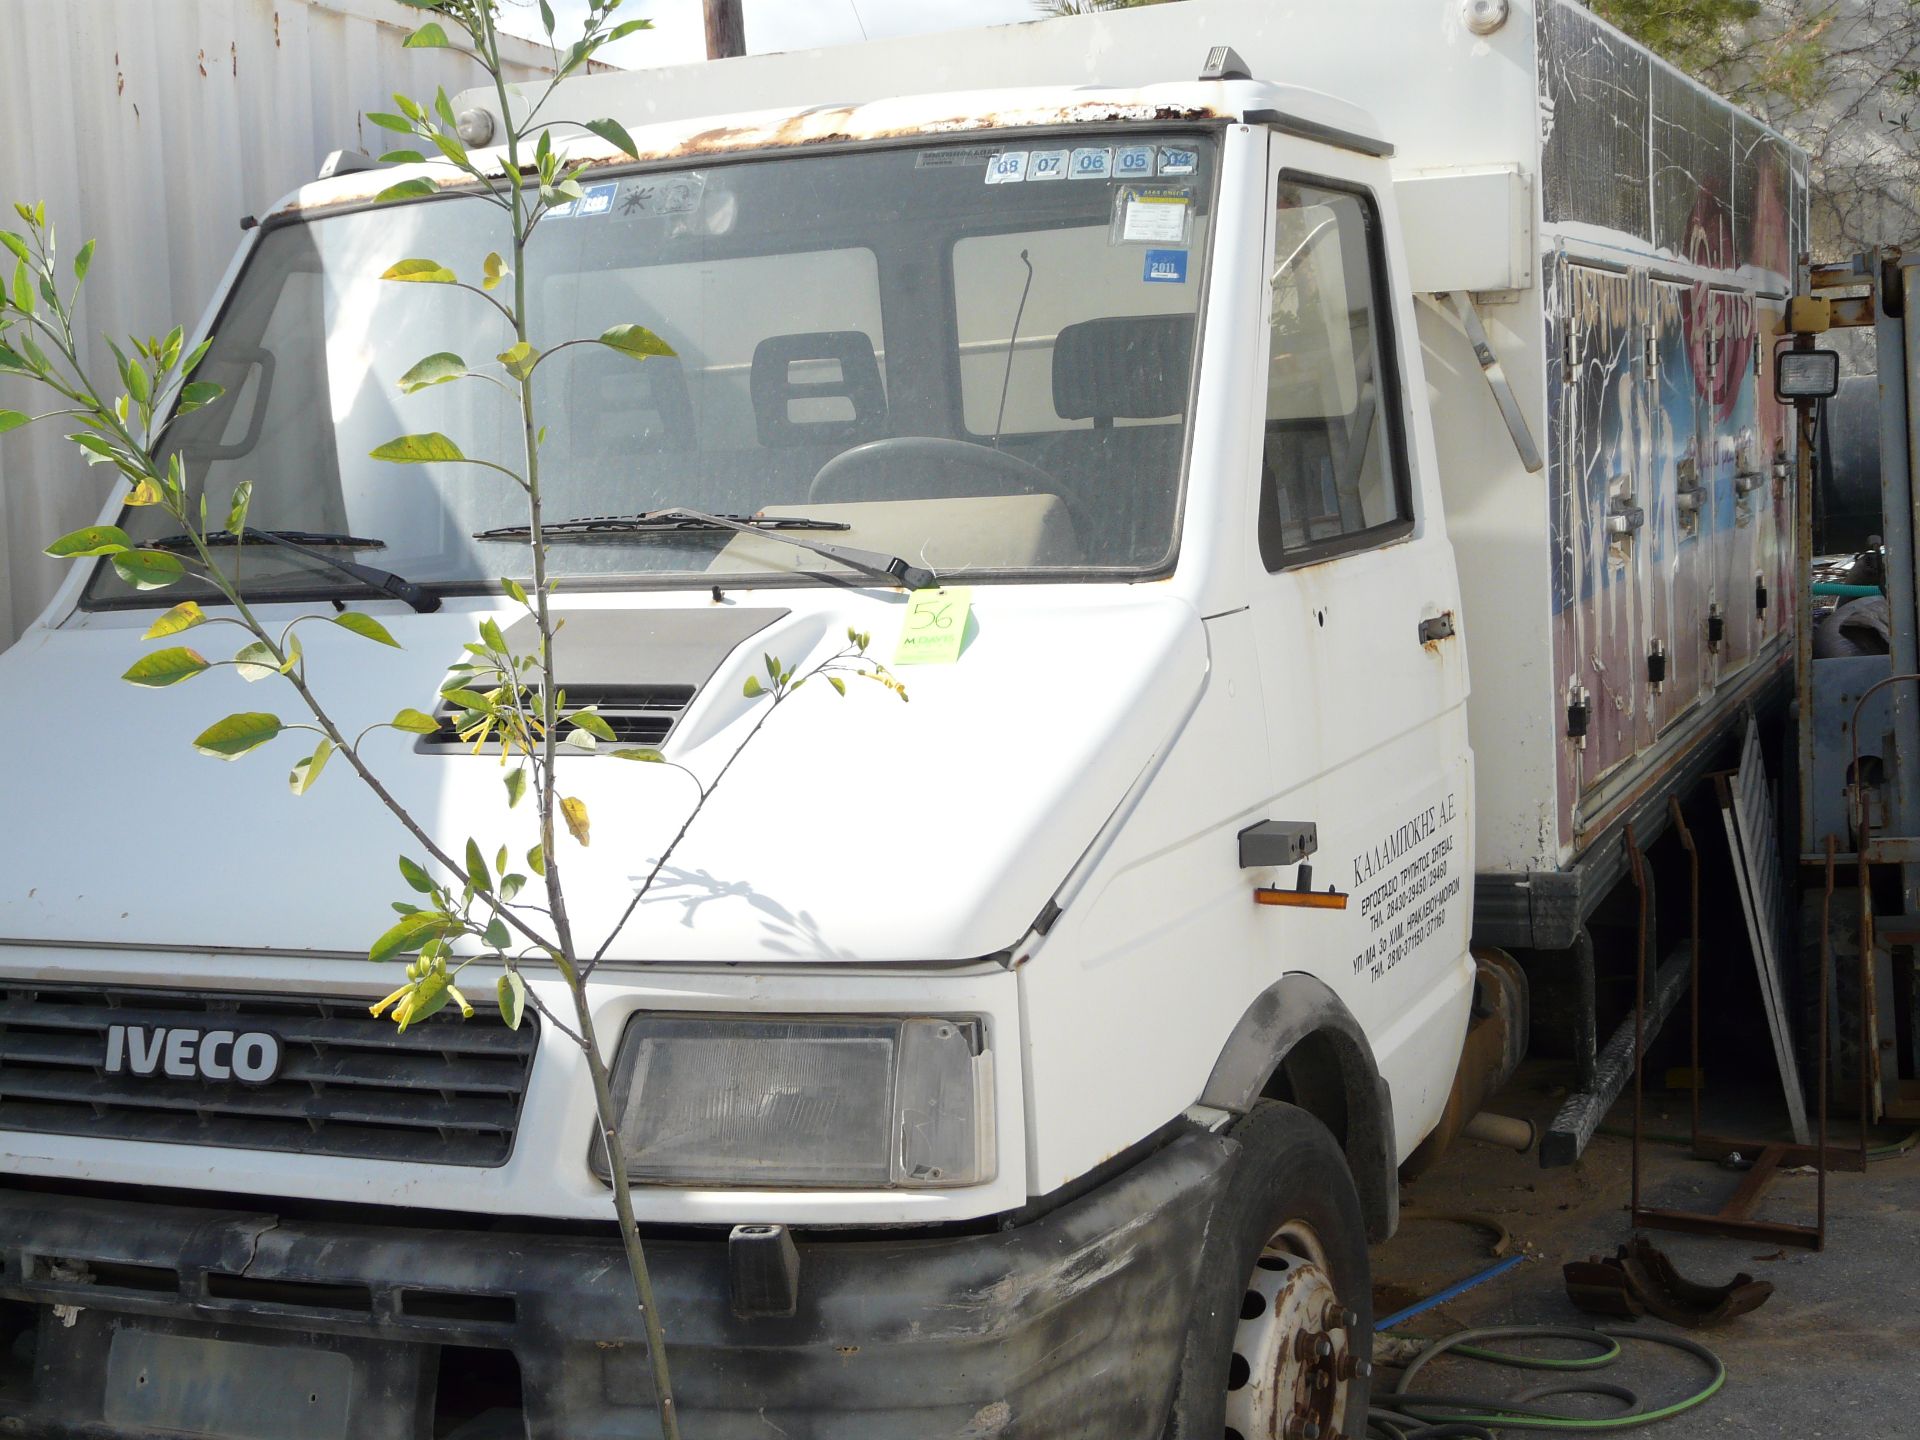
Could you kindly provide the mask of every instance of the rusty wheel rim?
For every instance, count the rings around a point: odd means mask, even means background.
[[[1338,1297],[1319,1237],[1303,1221],[1289,1221],[1268,1240],[1247,1281],[1233,1341],[1226,1400],[1224,1440],[1346,1440],[1349,1382],[1357,1367],[1348,1341],[1356,1318]]]

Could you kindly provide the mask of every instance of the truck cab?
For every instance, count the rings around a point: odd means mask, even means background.
[[[669,764],[566,759],[594,814],[590,845],[570,854],[569,910],[600,947],[592,981],[687,1434],[1110,1436],[1353,1434],[1362,1427],[1372,1330],[1365,1246],[1395,1229],[1400,1166],[1424,1164],[1510,1070],[1526,1034],[1526,984],[1476,919],[1476,874],[1501,874],[1503,902],[1571,872],[1630,804],[1666,804],[1648,769],[1704,749],[1735,701],[1708,682],[1658,750],[1562,733],[1565,639],[1665,556],[1672,496],[1584,514],[1586,471],[1629,498],[1663,485],[1577,404],[1624,405],[1638,368],[1578,391],[1571,321],[1615,315],[1541,258],[1561,179],[1541,180],[1533,23],[1449,31],[1442,64],[1384,26],[1378,55],[1343,22],[1293,32],[1226,1],[890,50],[742,61],[562,90],[581,113],[619,113],[635,150],[581,136],[582,196],[540,221],[524,278],[539,332],[549,563],[561,578],[560,682]],[[0,669],[7,794],[26,823],[0,838],[0,1327],[14,1336],[0,1412],[39,1432],[251,1434],[303,1395],[299,1434],[473,1439],[651,1433],[648,1357],[619,1258],[584,1057],[552,1024],[439,1015],[402,1033],[366,1013],[395,977],[364,957],[390,915],[401,830],[351,782],[292,798],[263,764],[192,756],[211,684],[256,699],[238,673],[127,700],[118,682],[159,610],[195,593],[137,589],[85,562]],[[421,357],[506,349],[485,291],[381,279],[422,256],[466,282],[489,274],[493,213],[450,166],[407,164],[309,183],[253,227],[202,327],[224,401],[180,422],[172,442],[212,510],[252,483],[252,525],[318,536],[312,551],[402,576],[435,604],[404,604],[307,552],[248,548],[247,602],[276,623],[345,602],[377,616],[397,645],[311,631],[306,661],[353,729],[435,701],[441,676],[527,560],[519,495],[485,464],[510,458],[519,417],[483,384],[422,384]],[[445,729],[369,740],[369,765],[438,834],[513,834],[498,759]],[[760,725],[755,676],[822,658],[862,633],[904,686],[807,692]],[[1264,73],[1306,73],[1330,55],[1372,83],[1396,122]],[[906,573],[936,590],[959,640],[914,663]],[[104,863],[104,809],[72,802],[76,776],[123,797],[143,845]],[[451,435],[468,462],[382,468],[368,451],[409,431]],[[1753,465],[1727,533],[1772,548],[1765,474]],[[900,97],[883,61],[916,55],[973,83]],[[1439,139],[1408,121],[1467,91],[1489,96],[1474,123]],[[643,362],[571,341],[628,322],[667,341]],[[1748,696],[1772,667],[1778,620],[1762,615],[1740,657]],[[1610,232],[1564,224],[1585,274],[1614,275]],[[474,147],[502,120],[477,93],[454,103]],[[1597,563],[1574,591],[1556,591],[1579,525]],[[1243,24],[1266,61],[1184,39]],[[1661,261],[1674,327],[1691,311],[1677,261]],[[150,511],[113,512],[136,540],[162,543]],[[564,987],[529,964],[528,986],[559,1013]],[[634,525],[684,508],[731,524]],[[428,179],[432,195],[375,202],[400,179]]]

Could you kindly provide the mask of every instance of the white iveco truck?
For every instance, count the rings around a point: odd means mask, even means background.
[[[1783,414],[1757,379],[1803,242],[1804,158],[1564,0],[1193,1],[1145,10],[579,81],[551,113],[622,119],[638,159],[584,137],[585,197],[538,229],[528,283],[549,344],[629,320],[667,337],[674,359],[566,351],[542,375],[552,563],[563,578],[561,680],[617,728],[711,778],[752,723],[742,686],[770,651],[798,665],[858,627],[891,659],[908,596],[784,538],[641,523],[662,507],[807,519],[972,591],[958,657],[902,671],[912,698],[800,696],[751,745],[593,978],[688,1437],[1357,1436],[1371,1344],[1367,1244],[1394,1229],[1400,1167],[1440,1149],[1509,1069],[1526,1033],[1526,993],[1596,964],[1584,922],[1620,881],[1622,825],[1654,819],[1781,674],[1792,485]],[[366,1013],[395,977],[363,957],[386,923],[401,832],[350,782],[292,799],[277,768],[196,757],[208,691],[129,693],[120,682],[161,602],[86,561],[0,667],[0,1434],[598,1440],[656,1434],[645,1347],[592,1149],[589,1075],[563,1035],[442,1013],[404,1033]],[[352,720],[424,707],[525,549],[506,482],[367,459],[391,435],[438,429],[479,455],[513,440],[486,387],[396,388],[422,354],[504,348],[485,305],[376,277],[411,255],[476,273],[498,235],[450,168],[343,175],[302,188],[252,229],[205,324],[227,400],[177,429],[181,457],[215,505],[249,479],[253,525],[311,532],[440,600],[421,613],[297,552],[249,548],[245,593],[266,620],[339,598],[375,612],[404,648],[308,641],[308,666]],[[687,810],[685,774],[581,756],[594,842],[570,860],[575,930],[608,932]],[[394,791],[441,834],[498,832],[497,759],[394,734],[368,751]],[[476,143],[497,123],[489,93],[456,102]],[[442,193],[376,207],[372,193],[412,174]],[[110,517],[152,541],[151,510]]]

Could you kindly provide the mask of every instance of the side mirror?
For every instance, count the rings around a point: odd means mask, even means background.
[[[1783,403],[1830,398],[1837,393],[1839,382],[1839,358],[1836,352],[1829,350],[1781,350],[1776,357],[1775,384],[1776,399]]]

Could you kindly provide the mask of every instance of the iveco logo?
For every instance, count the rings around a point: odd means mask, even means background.
[[[151,1076],[160,1073],[183,1080],[198,1077],[216,1081],[236,1080],[258,1085],[274,1079],[281,1065],[282,1049],[279,1037],[264,1031],[205,1030],[183,1027],[155,1027],[115,1024],[108,1028],[105,1067],[106,1073]]]

